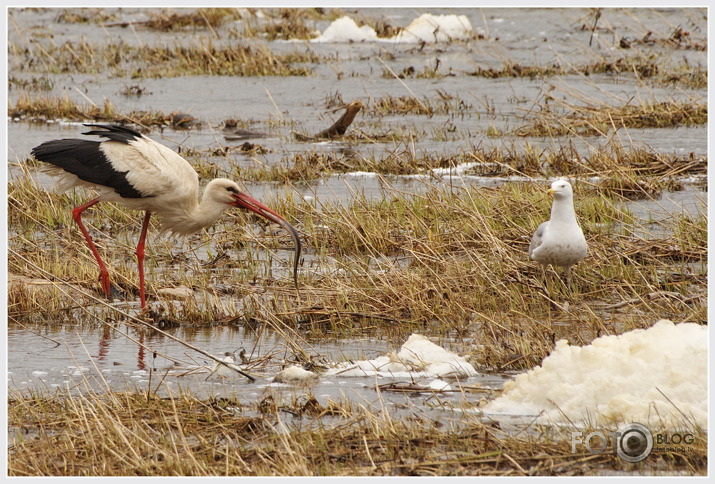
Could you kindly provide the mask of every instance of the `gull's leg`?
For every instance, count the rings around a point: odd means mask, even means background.
[[[573,292],[572,279],[572,266],[568,266],[566,269],[566,275],[568,288]]]

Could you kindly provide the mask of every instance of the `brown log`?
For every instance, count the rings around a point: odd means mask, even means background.
[[[312,137],[301,134],[302,133],[293,132],[294,136],[301,141],[308,141],[316,139],[332,139],[344,135],[348,128],[355,118],[358,113],[364,106],[361,101],[354,101],[346,106],[346,109],[342,116],[331,126]]]

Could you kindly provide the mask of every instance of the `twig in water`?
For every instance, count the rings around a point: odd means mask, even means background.
[[[594,33],[595,30],[599,19],[600,19],[601,13],[601,9],[597,8],[594,15],[595,15],[594,23],[591,29],[591,33],[589,43],[589,47],[591,47]]]

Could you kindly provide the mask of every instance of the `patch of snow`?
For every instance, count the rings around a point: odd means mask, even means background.
[[[214,375],[224,378],[242,376],[232,368],[241,370],[239,366],[234,364],[236,359],[229,355],[222,359],[228,366],[216,362],[212,368],[207,378]]]

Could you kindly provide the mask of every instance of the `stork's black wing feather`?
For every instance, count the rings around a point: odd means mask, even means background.
[[[142,194],[126,179],[127,171],[119,171],[114,168],[111,162],[100,148],[100,142],[77,139],[64,139],[45,142],[33,149],[32,154],[36,159],[56,166],[88,183],[111,188],[124,198],[142,198]],[[91,131],[84,134],[95,134],[106,137],[112,140],[126,143],[142,135],[130,129],[116,126],[90,125],[106,129],[101,131]]]
[[[87,135],[94,135],[106,138],[113,141],[117,141],[125,143],[141,138],[143,136],[138,132],[126,127],[115,125],[87,124],[83,126],[101,128],[101,130],[92,130],[81,134]]]

